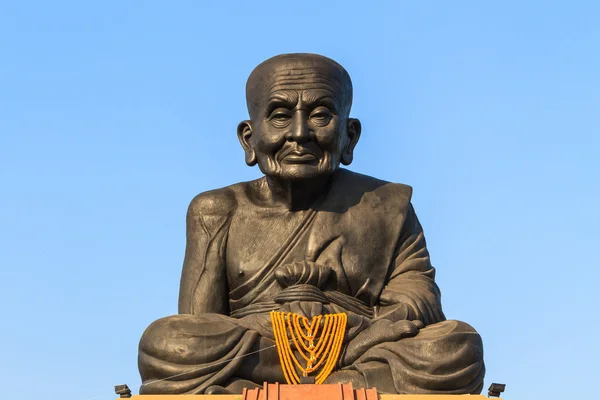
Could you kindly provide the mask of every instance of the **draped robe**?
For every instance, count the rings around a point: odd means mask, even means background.
[[[443,393],[464,394],[481,392],[485,370],[481,338],[472,327],[463,322],[446,320],[441,308],[440,295],[422,229],[411,203],[412,190],[409,186],[390,183],[341,169],[334,174],[325,193],[301,219],[286,237],[280,237],[276,252],[265,256],[266,262],[235,285],[227,280],[227,261],[233,235],[231,228],[237,214],[257,206],[247,188],[258,181],[238,184],[196,196],[188,212],[188,243],[182,277],[178,315],[157,320],[145,332],[140,342],[139,367],[143,382],[139,393],[203,393],[211,386],[226,385],[237,378],[246,357],[256,357],[256,369],[266,362],[258,353],[269,349],[263,343],[274,345],[269,316],[271,310],[289,311],[292,302],[319,314],[338,312],[348,312],[349,319],[343,351],[336,366],[337,370],[359,372],[368,386],[389,393]]]

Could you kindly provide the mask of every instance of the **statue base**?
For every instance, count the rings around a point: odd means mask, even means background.
[[[263,388],[245,389],[242,394],[224,395],[138,395],[130,396],[135,400],[257,400],[401,400],[456,400],[457,395],[406,395],[384,394],[377,393],[376,388],[364,389],[365,388],[354,389],[351,383],[343,384],[308,384],[292,385],[275,383],[275,384],[264,383]],[[467,396],[469,400],[483,400],[487,398],[482,395],[464,395],[460,398]]]

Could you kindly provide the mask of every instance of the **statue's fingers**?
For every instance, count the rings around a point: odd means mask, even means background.
[[[360,325],[363,321],[364,318],[354,313],[346,313],[348,318],[347,323],[347,328],[349,329],[356,326]]]
[[[393,323],[393,328],[394,332],[401,338],[413,337],[418,333],[419,329],[412,321],[404,320]]]
[[[281,305],[278,311],[285,313],[291,312],[290,311],[290,307],[289,303],[285,303]]]
[[[424,323],[420,320],[415,320],[411,322],[419,329],[419,330],[424,328]]]
[[[290,303],[289,302],[290,312],[297,314],[301,316],[307,317],[307,316],[302,306],[302,303],[298,301],[294,301]]]
[[[315,302],[308,302],[310,303],[305,303],[305,308],[306,314],[309,319],[311,319],[318,315],[322,315],[323,306],[321,303]]]

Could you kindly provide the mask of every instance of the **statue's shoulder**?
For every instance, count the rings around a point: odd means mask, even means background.
[[[344,192],[358,196],[376,197],[382,201],[407,205],[411,200],[413,191],[412,187],[408,185],[400,183],[394,183],[344,169],[340,169],[338,177],[338,185],[342,186]]]
[[[200,193],[193,198],[188,208],[188,215],[217,216],[227,216],[233,214],[237,208],[238,203],[237,199],[240,189],[240,184],[233,185]]]

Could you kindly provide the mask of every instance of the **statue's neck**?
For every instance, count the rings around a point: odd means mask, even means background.
[[[291,211],[296,211],[309,209],[320,197],[326,190],[331,176],[326,176],[307,180],[282,180],[271,177],[266,177],[265,182],[268,188],[266,201],[272,206],[277,207],[283,207]]]

